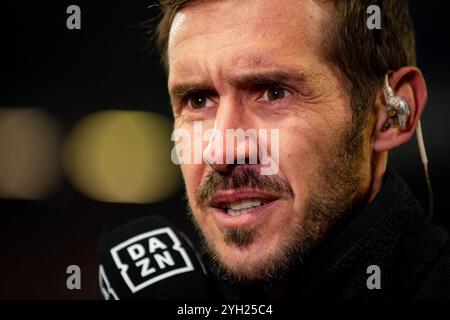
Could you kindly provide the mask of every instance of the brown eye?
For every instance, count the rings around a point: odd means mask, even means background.
[[[263,101],[273,101],[280,100],[284,98],[290,94],[290,93],[288,90],[278,86],[274,86],[276,87],[272,87],[266,90],[263,96]]]
[[[282,99],[284,97],[284,93],[283,89],[279,88],[280,87],[276,87],[271,89],[268,91],[268,96],[269,100],[275,100]]]
[[[205,96],[206,95],[193,95],[195,96],[191,96],[188,100],[188,106],[194,109],[198,109],[211,107],[213,105],[213,101]]]

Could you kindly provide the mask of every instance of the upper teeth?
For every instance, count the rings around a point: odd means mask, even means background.
[[[233,202],[227,204],[227,213],[231,215],[235,215],[239,214],[246,213],[252,208],[261,206],[261,200],[259,199],[244,199],[246,200],[242,200]]]

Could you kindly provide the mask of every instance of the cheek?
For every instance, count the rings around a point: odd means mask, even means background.
[[[183,176],[187,193],[191,207],[196,207],[195,192],[200,184],[203,170],[203,165],[195,164],[182,164],[181,169]]]
[[[294,212],[303,212],[305,200],[307,199],[310,181],[310,176],[307,174],[316,169],[313,168],[314,162],[311,162],[311,154],[302,139],[299,139],[295,141],[287,141],[284,143],[286,152],[280,152],[280,171],[290,184],[294,194],[293,202],[291,204]]]
[[[212,239],[219,238],[222,233],[217,227],[214,221],[213,215],[207,214],[201,206],[197,202],[195,197],[195,193],[202,181],[203,175],[206,170],[207,170],[207,166],[203,164],[202,165],[196,164],[188,165],[186,164],[181,166],[181,169],[183,173],[188,200],[193,214],[198,225],[201,229],[204,235],[208,239]]]
[[[317,179],[321,179],[320,172],[320,167],[329,156],[330,142],[333,138],[328,135],[326,131],[320,132],[320,130],[313,128],[307,124],[303,125],[298,121],[290,124],[281,132],[280,145],[280,172],[288,181],[294,192],[294,201],[293,205],[295,211],[303,212],[306,201],[317,183]]]

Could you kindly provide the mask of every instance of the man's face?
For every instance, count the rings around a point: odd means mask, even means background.
[[[229,0],[225,1],[198,1],[177,13],[173,21],[168,46],[169,72],[169,86],[175,117],[175,129],[186,129],[193,135],[194,121],[202,121],[203,129],[213,128],[224,133],[226,129],[279,129],[279,170],[275,176],[259,176],[258,165],[181,164],[190,207],[196,223],[204,237],[208,250],[217,262],[229,275],[242,280],[262,280],[277,277],[300,261],[310,248],[319,241],[333,221],[347,210],[351,203],[367,186],[368,178],[359,173],[369,171],[368,162],[360,157],[364,144],[351,131],[352,117],[349,96],[345,89],[338,69],[325,60],[322,47],[325,40],[320,24],[327,19],[327,12],[313,1],[283,0]],[[234,158],[245,158],[248,154],[239,154],[235,151]],[[241,206],[250,207],[246,210],[236,209]]]

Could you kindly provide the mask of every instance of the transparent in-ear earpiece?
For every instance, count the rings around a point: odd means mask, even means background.
[[[386,103],[386,107],[389,119],[389,125],[392,124],[399,125],[402,129],[406,129],[407,122],[410,115],[410,110],[407,101],[403,98],[395,94],[389,84],[388,78],[388,74],[386,74],[385,78],[384,89],[383,87]]]
[[[385,97],[387,111],[389,119],[384,128],[388,128],[392,124],[398,124],[402,129],[406,129],[407,122],[410,115],[409,105],[405,99],[395,94],[389,84],[388,72],[385,76],[385,81],[383,89]],[[416,136],[422,164],[423,164],[428,192],[428,210],[427,221],[430,222],[433,214],[434,206],[434,199],[431,181],[428,166],[428,160],[422,130],[421,122],[419,119],[416,129]]]

